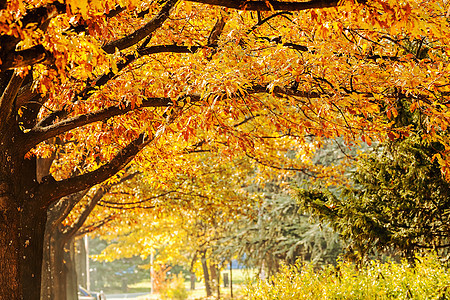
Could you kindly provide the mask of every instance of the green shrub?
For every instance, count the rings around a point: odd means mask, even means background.
[[[169,280],[171,281],[166,282],[166,284],[162,285],[160,289],[160,296],[162,299],[183,300],[187,299],[188,297],[188,293],[185,288],[184,281],[185,281],[183,276],[181,273],[171,278],[173,279]]]
[[[417,257],[417,263],[415,267],[410,267],[406,261],[399,263],[381,263],[377,261],[373,261],[366,266],[358,269],[354,264],[339,262],[337,266],[327,266],[318,271],[308,264],[297,264],[293,266],[284,266],[280,272],[266,281],[259,281],[252,285],[247,286],[245,290],[245,299],[257,300],[262,299],[272,300],[311,299],[434,299],[450,299],[450,277],[447,269],[441,265],[437,257],[431,255],[423,257]]]

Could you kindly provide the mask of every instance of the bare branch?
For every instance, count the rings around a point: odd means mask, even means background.
[[[211,32],[208,38],[208,45],[213,45],[217,44],[221,34],[222,34],[224,28],[226,23],[226,17],[223,16],[219,19],[218,19]]]
[[[79,237],[80,236],[84,236],[84,235],[94,231],[97,229],[98,229],[112,221],[119,215],[117,214],[113,215],[112,215],[102,220],[88,226],[89,227],[84,227],[77,231],[75,235],[75,236]]]
[[[272,168],[273,169],[289,171],[295,171],[300,172],[308,176],[315,178],[323,178],[323,176],[318,176],[318,174],[316,173],[310,173],[310,171],[305,168],[304,168],[284,167],[265,162],[258,158],[257,158],[250,154],[251,153],[245,152],[246,156],[261,165]]]
[[[287,14],[292,15],[292,13],[283,11],[275,13],[268,17],[263,19],[261,19],[253,26],[245,33],[249,34],[255,30],[260,26],[269,21],[273,18]]]
[[[134,178],[140,172],[134,172],[136,173],[129,174],[122,177],[118,182],[111,184],[106,183],[99,187],[79,216],[77,220],[68,228],[66,228],[65,233],[72,236],[76,234],[83,225],[88,217],[92,212],[101,199],[110,191],[112,187],[118,185]]]

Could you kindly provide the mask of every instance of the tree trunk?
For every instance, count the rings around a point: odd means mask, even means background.
[[[211,297],[212,296],[212,292],[210,284],[210,278],[207,264],[206,257],[206,251],[203,251],[202,254],[201,258],[201,262],[202,266],[204,279],[205,283],[205,288],[207,297]]]
[[[77,296],[78,286],[76,272],[74,262],[74,253],[73,240],[66,241],[68,237],[66,235],[62,234],[60,228],[52,229],[48,225],[45,238],[45,247],[43,268],[42,275],[42,283],[41,300],[61,300],[65,299],[70,300],[77,300]]]
[[[41,276],[43,255],[43,249],[46,218],[47,216],[45,209],[34,207],[34,205],[24,206],[23,214],[21,216],[22,221],[21,228],[22,228],[21,235],[23,254],[21,255],[23,260],[21,264],[21,278],[23,285],[23,299],[40,299]]]
[[[66,290],[67,300],[78,300],[77,291],[78,293],[78,283],[76,270],[74,256],[75,258],[75,247],[74,245],[75,243],[73,239],[66,244],[70,250],[65,252],[65,270],[67,275],[66,278]]]
[[[40,196],[36,194],[36,158],[24,159],[18,158],[16,154],[21,150],[9,144],[15,142],[14,129],[7,134],[0,137],[0,260],[0,300],[40,300],[41,277],[43,252],[43,243],[46,219],[46,207],[42,203]]]
[[[6,183],[0,183],[0,208],[2,211],[2,215],[0,219],[0,300],[17,300],[21,299],[21,291],[19,271],[20,262],[19,257],[20,253],[19,252],[19,229],[20,225],[19,218],[19,212],[14,205],[14,199],[9,195],[11,194]]]
[[[210,274],[210,278],[211,284],[210,282],[211,289],[216,291],[217,292],[220,288],[218,280],[218,273],[217,266],[216,264],[211,262],[209,266]],[[220,297],[219,292],[217,296],[218,298]]]
[[[233,298],[233,282],[232,267],[232,261],[230,258],[230,296],[232,300]]]
[[[195,290],[195,286],[196,278],[195,274],[192,271],[190,274],[190,290]]]
[[[13,198],[7,188],[5,183],[0,183],[0,206],[3,212],[0,223],[0,300],[19,300],[23,299],[36,300],[40,299],[41,274],[43,251],[43,242],[46,218],[46,214],[45,209],[32,205],[36,202],[26,201],[20,201],[20,198]]]
[[[51,300],[66,299],[66,285],[67,271],[65,266],[66,260],[66,253],[64,245],[63,237],[58,230],[51,230],[48,227],[45,236],[45,251],[42,276],[42,285],[41,300]]]

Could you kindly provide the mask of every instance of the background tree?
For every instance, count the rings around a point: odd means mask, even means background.
[[[446,211],[449,204],[450,185],[443,176],[438,160],[442,159],[441,154],[446,149],[440,142],[423,141],[422,137],[426,128],[419,112],[411,113],[408,109],[402,108],[394,120],[397,126],[407,123],[413,128],[412,135],[381,144],[360,157],[357,168],[352,175],[352,184],[333,194],[318,190],[300,190],[298,196],[304,209],[315,215],[320,219],[330,223],[349,243],[348,248],[349,256],[359,260],[378,251],[398,252],[412,261],[418,251],[433,249],[442,255],[448,253],[449,243],[449,220]],[[441,138],[445,138],[446,134],[442,133]]]
[[[341,250],[341,243],[337,234],[333,232],[331,228],[325,225],[322,226],[318,223],[311,223],[310,217],[301,213],[300,208],[295,199],[288,193],[280,191],[271,191],[270,184],[266,184],[264,191],[265,199],[260,203],[254,203],[253,212],[247,216],[243,216],[235,221],[229,223],[229,228],[226,235],[219,241],[216,251],[223,257],[236,258],[249,267],[255,267],[260,269],[260,273],[269,276],[274,275],[282,264],[295,264],[297,260],[310,262],[317,264],[334,263]]]
[[[224,224],[244,214],[257,198],[243,189],[248,183],[247,173],[252,166],[247,157],[225,161],[221,156],[215,156],[208,152],[187,154],[196,156],[197,165],[190,165],[195,169],[195,173],[187,168],[178,169],[174,167],[170,172],[162,173],[162,169],[150,169],[141,175],[139,184],[128,182],[129,189],[118,190],[118,194],[112,192],[100,201],[100,205],[115,209],[122,208],[125,212],[105,228],[100,228],[98,235],[112,243],[95,258],[101,261],[116,260],[137,255],[147,258],[153,254],[155,255],[155,264],[168,265],[181,265],[191,272],[199,265],[203,273],[208,294],[212,294],[214,285],[218,272],[214,266],[222,260],[212,256],[212,249],[220,237],[224,235]],[[154,172],[166,175],[163,185],[159,183],[160,177],[153,176]],[[117,198],[119,194],[126,197],[121,200]]]

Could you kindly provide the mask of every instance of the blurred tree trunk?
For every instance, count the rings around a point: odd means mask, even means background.
[[[204,279],[205,283],[205,288],[207,297],[211,297],[212,295],[212,291],[210,283],[210,279],[207,262],[206,257],[206,250],[202,250],[204,251],[201,251],[201,261],[203,272]]]

